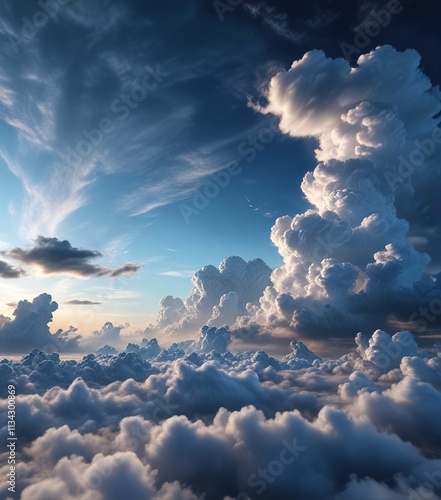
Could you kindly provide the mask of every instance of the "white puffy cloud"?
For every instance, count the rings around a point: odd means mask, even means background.
[[[146,334],[159,334],[178,335],[195,333],[203,326],[207,324],[211,326],[220,327],[234,323],[238,316],[246,313],[247,306],[257,303],[265,288],[271,284],[270,278],[271,270],[260,258],[246,262],[241,257],[228,257],[217,267],[210,265],[204,267],[196,272],[192,278],[193,288],[185,301],[179,298],[168,296],[162,299],[156,322],[145,331]]]
[[[437,254],[435,240],[425,233],[426,248],[430,253],[423,252],[412,243],[420,241],[415,235],[427,223],[433,229],[433,223],[415,219],[405,206],[433,202],[430,186],[439,181],[439,164],[441,157],[436,148],[441,93],[419,69],[420,56],[413,50],[400,52],[387,45],[361,56],[353,68],[345,59],[328,59],[322,51],[311,51],[285,71],[281,71],[271,79],[266,95],[267,105],[255,107],[259,112],[279,116],[281,131],[293,137],[315,137],[320,144],[315,153],[319,164],[304,176],[301,188],[312,208],[300,215],[279,217],[272,229],[271,238],[283,259],[283,265],[271,273],[272,286],[266,289],[258,306],[248,309],[248,318],[239,318],[238,326],[243,328],[255,324],[274,332],[282,328],[305,338],[353,337],[360,330],[367,333],[376,328],[390,329],[396,320],[410,324],[409,317],[423,304],[441,295],[429,270],[429,264]],[[427,199],[422,188],[422,177],[427,189]]]
[[[268,94],[268,105],[260,111],[281,116],[280,127],[283,132],[295,137],[318,137],[321,146],[316,152],[319,162],[332,159],[345,160],[352,158],[368,157],[379,163],[395,161],[404,144],[411,139],[422,138],[431,133],[439,122],[433,118],[440,110],[440,92],[419,69],[420,55],[414,50],[399,52],[389,46],[384,46],[359,57],[356,68],[351,68],[347,60],[327,58],[322,50],[314,50],[304,55],[302,59],[294,62],[289,70],[281,72],[271,79]]]
[[[51,334],[48,324],[52,321],[53,317],[52,313],[58,309],[58,305],[49,294],[43,293],[36,297],[30,302],[26,300],[19,301],[16,308],[13,313],[14,319],[11,321],[2,320],[0,328],[0,348],[5,352],[11,352],[20,353],[27,352],[33,348],[37,348],[53,352],[61,350],[70,351],[78,349],[77,337],[70,338],[65,336],[60,331],[55,334]]]
[[[338,499],[382,497],[403,500],[432,488],[433,498],[441,492],[441,461],[437,460],[441,447],[439,428],[441,366],[439,349],[418,349],[410,332],[398,332],[392,337],[378,330],[370,337],[356,336],[356,348],[338,358],[320,358],[298,339],[291,342],[291,352],[279,361],[262,352],[225,352],[228,330],[204,327],[198,341],[181,343],[151,355],[148,363],[139,352],[150,347],[157,351],[157,341],[145,340],[141,346],[130,345],[130,351],[119,354],[87,355],[81,361],[61,360],[57,354],[46,354],[35,350],[20,361],[0,361],[0,373],[17,387],[17,408],[20,413],[20,434],[23,450],[18,468],[20,497],[52,499],[60,497],[90,499],[120,498],[123,485],[134,498],[170,499],[223,498],[285,498]],[[0,426],[0,440],[6,437],[7,427],[5,422]],[[3,397],[0,407],[2,412],[7,403]],[[7,491],[2,483],[0,496]]]

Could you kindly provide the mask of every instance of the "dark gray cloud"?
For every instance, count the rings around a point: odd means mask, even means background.
[[[36,240],[36,246],[29,249],[13,248],[7,252],[8,255],[28,265],[35,265],[42,269],[46,274],[61,274],[66,273],[81,277],[102,276],[109,272],[103,267],[90,262],[93,260],[103,256],[100,252],[76,248],[71,245],[69,241],[39,236]]]
[[[140,270],[141,266],[129,263],[122,266],[114,270],[112,270],[92,262],[96,259],[102,257],[101,252],[73,247],[69,241],[39,236],[36,240],[36,245],[31,249],[13,248],[4,253],[11,257],[23,263],[40,268],[44,273],[49,275],[58,274],[67,274],[79,277],[98,277],[107,275],[113,277],[124,275],[132,274]]]
[[[129,275],[133,274],[139,271],[142,267],[142,266],[131,263],[130,263],[123,265],[114,270],[110,273],[110,277],[126,276]]]
[[[18,278],[24,275],[26,271],[19,269],[12,266],[8,263],[0,260],[0,277],[2,278],[9,279]]]

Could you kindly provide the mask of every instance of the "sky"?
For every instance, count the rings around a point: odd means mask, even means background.
[[[286,96],[268,94],[272,80],[309,52],[321,50],[330,58],[355,67],[359,56],[382,46],[391,46],[399,52],[414,48],[421,58],[421,69],[434,87],[441,79],[437,56],[439,47],[438,24],[439,5],[428,2],[307,2],[202,2],[176,3],[176,15],[169,15],[172,4],[108,1],[60,1],[50,2],[2,2],[0,72],[1,120],[0,161],[1,259],[0,312],[11,319],[19,302],[47,294],[59,305],[50,327],[53,332],[74,326],[82,336],[98,330],[107,322],[142,330],[161,324],[161,300],[168,295],[186,300],[195,290],[191,275],[209,265],[217,266],[228,257],[237,256],[248,262],[261,258],[270,269],[286,270],[288,257],[271,232],[278,218],[317,210],[314,197],[301,187],[305,174],[327,159],[369,158],[369,153],[315,154],[316,147],[327,148],[325,135],[339,133],[319,128],[331,114],[343,111],[367,96],[361,82],[340,110],[330,108],[321,96],[326,88],[315,87],[316,96],[298,94],[299,99],[316,99],[324,114],[315,113],[312,106],[298,107],[298,116],[289,107]],[[439,270],[437,221],[440,208],[436,184],[428,175],[411,201],[399,192],[393,204],[399,218],[409,222],[405,236],[419,252],[427,252],[431,260],[421,271],[435,276]],[[423,299],[390,306],[396,324],[418,310]],[[409,143],[423,137],[437,111],[434,98],[417,134],[409,133]],[[364,263],[351,261],[346,251],[340,258],[363,267],[390,241],[383,240]],[[224,283],[221,295],[208,300],[210,309],[219,305],[221,296],[238,290]],[[181,334],[195,333],[209,317],[194,322]],[[298,297],[303,293],[275,285],[276,293]],[[384,77],[383,54],[378,57],[378,80]],[[233,319],[244,317],[246,299],[239,297],[240,312]],[[411,95],[424,82],[416,82],[402,93]],[[392,79],[386,77],[384,91],[394,93]],[[372,328],[357,318],[359,330]],[[302,328],[290,328],[290,334],[302,335]],[[271,281],[258,285],[260,296]],[[386,327],[388,322],[382,318],[376,326]],[[254,292],[252,306],[259,302]],[[176,327],[170,335],[180,336]],[[290,119],[303,123],[297,127]]]
[[[441,134],[440,3],[427,0],[288,1],[198,0],[157,2],[128,0],[2,0],[0,16],[0,498],[8,500],[286,500],[441,500],[441,252]]]

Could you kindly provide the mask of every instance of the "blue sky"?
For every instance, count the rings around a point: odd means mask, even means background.
[[[245,260],[262,258],[272,269],[283,262],[270,238],[271,227],[279,216],[304,212],[310,205],[299,187],[304,174],[315,167],[316,138],[297,139],[281,133],[273,116],[257,112],[250,103],[260,104],[269,79],[311,49],[324,49],[329,57],[342,57],[341,42],[352,41],[357,28],[368,16],[375,3],[358,4],[342,9],[325,1],[303,2],[240,3],[223,9],[210,2],[149,2],[104,0],[91,4],[85,1],[57,2],[45,14],[41,3],[4,1],[2,5],[0,73],[0,245],[8,263],[27,272],[14,279],[0,280],[0,313],[10,316],[17,302],[47,292],[61,305],[54,319],[54,328],[75,325],[84,333],[100,327],[106,321],[144,325],[153,321],[163,295],[186,297],[191,290],[191,274],[208,264],[218,265],[226,256],[239,255]],[[424,69],[434,82],[440,81],[436,57],[440,43],[432,20],[419,21],[414,15],[424,9],[403,1],[403,9],[375,39],[370,40],[364,52],[389,42],[398,49],[417,48],[424,59]],[[32,249],[38,236],[70,242],[71,247],[101,253],[93,261],[111,271],[100,275],[77,275],[11,260],[11,248]],[[213,196],[203,208],[194,210],[195,195],[207,192]],[[114,279],[109,273],[129,263],[139,267]],[[228,186],[217,189],[215,174],[226,171]],[[89,307],[64,304],[75,299],[102,303]],[[227,168],[235,161],[237,175],[229,175]]]
[[[101,251],[104,261],[117,265],[129,260],[145,266],[137,275],[124,281],[125,299],[106,297],[93,326],[97,327],[103,319],[146,321],[157,309],[163,294],[187,295],[191,287],[190,275],[209,262],[216,265],[225,257],[236,254],[248,259],[262,257],[271,267],[281,263],[276,250],[270,246],[268,234],[276,216],[302,205],[292,195],[296,180],[311,160],[303,145],[285,139],[272,127],[269,144],[261,143],[258,135],[270,122],[247,107],[247,96],[255,93],[259,80],[251,61],[266,49],[251,18],[239,10],[222,23],[211,4],[209,10],[196,2],[183,8],[175,19],[165,15],[162,7],[145,9],[138,3],[104,2],[98,9],[83,2],[65,6],[30,38],[21,35],[23,17],[31,20],[41,8],[29,2],[20,6],[5,3],[4,33],[21,27],[18,39],[11,35],[3,39],[4,96],[12,95],[17,108],[4,108],[2,126],[2,165],[1,174],[2,246],[32,246],[34,238],[40,234],[69,240],[73,246]],[[45,277],[37,274],[8,283],[2,291],[2,302],[13,303],[42,291],[50,292],[60,303],[77,298],[93,300],[115,284],[107,279],[80,280],[64,276]],[[180,204],[213,180],[209,175],[224,169],[229,161],[239,159],[241,172],[202,210],[185,222]],[[62,325],[82,323],[74,307],[61,307],[56,320]],[[106,116],[115,124],[105,136],[95,135],[96,146],[89,148],[94,132]],[[165,75],[149,79],[144,93],[139,89],[150,68]],[[68,151],[79,150],[87,153],[84,158],[68,157],[72,166],[63,167]],[[303,163],[295,173],[290,156],[301,155]],[[124,95],[133,93],[140,102],[123,103]],[[66,33],[55,45],[50,42],[62,32]],[[243,143],[256,138],[257,148]],[[268,59],[263,65],[278,62]]]

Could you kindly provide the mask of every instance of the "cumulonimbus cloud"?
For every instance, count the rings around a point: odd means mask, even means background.
[[[279,116],[281,131],[293,137],[314,137],[319,141],[315,154],[320,163],[304,177],[301,188],[311,207],[306,213],[278,218],[272,230],[271,238],[283,259],[283,265],[271,273],[272,286],[266,288],[258,308],[238,319],[236,328],[242,332],[256,325],[269,329],[283,328],[305,338],[351,337],[358,331],[368,332],[378,328],[392,329],[397,322],[411,329],[417,326],[412,319],[420,308],[441,297],[441,289],[429,266],[438,260],[436,241],[427,237],[428,227],[439,224],[434,218],[425,218],[425,223],[404,207],[418,205],[436,206],[430,186],[440,181],[438,164],[441,160],[441,132],[439,128],[440,92],[419,69],[420,56],[413,50],[400,52],[387,45],[360,57],[353,69],[345,59],[329,59],[319,50],[309,52],[286,71],[282,71],[271,79],[266,96],[267,105],[255,107],[259,112]],[[425,246],[415,246],[424,231]],[[439,317],[434,317],[433,328],[440,324]],[[428,189],[422,189],[422,181]]]

